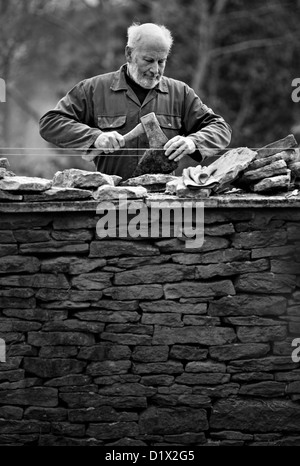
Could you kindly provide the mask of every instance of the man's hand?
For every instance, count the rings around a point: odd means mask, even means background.
[[[103,132],[103,133],[99,135],[94,144],[95,147],[99,149],[106,154],[114,152],[114,151],[124,147],[125,143],[124,137],[116,131],[111,131],[113,132]]]
[[[194,142],[191,138],[178,135],[174,137],[167,142],[164,147],[165,155],[168,156],[169,160],[173,160],[177,162],[183,157],[192,153],[196,150],[196,146]]]
[[[87,161],[91,161],[101,153],[111,153],[120,148],[125,146],[125,142],[124,137],[115,131],[110,132],[104,132],[100,134],[94,143],[94,147],[99,151],[94,150],[90,153],[82,155],[82,158]]]

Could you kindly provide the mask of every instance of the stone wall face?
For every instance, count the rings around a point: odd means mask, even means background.
[[[292,359],[293,340],[300,337],[300,214],[298,208],[205,209],[205,240],[201,249],[187,250],[183,241],[176,238],[98,239],[96,232],[97,217],[94,212],[76,212],[2,213],[0,227],[0,336],[6,343],[6,362],[0,362],[0,445],[144,445],[148,446],[205,445],[300,445],[300,363]]]

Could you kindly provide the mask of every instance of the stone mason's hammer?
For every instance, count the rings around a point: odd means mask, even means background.
[[[145,174],[169,173],[173,171],[178,167],[178,163],[170,160],[166,157],[163,148],[168,140],[167,137],[161,128],[154,112],[149,113],[140,118],[141,124],[149,142],[149,149],[146,150],[134,171],[132,177],[139,176]],[[125,141],[128,135],[124,135]]]
[[[125,143],[128,142],[144,133],[146,134],[149,142],[149,149],[146,149],[132,176],[137,176],[148,173],[150,174],[163,173],[169,173],[173,171],[177,168],[178,164],[177,162],[171,161],[166,157],[163,148],[168,139],[167,137],[161,128],[154,112],[145,115],[140,118],[141,123],[140,123],[128,133],[124,135]],[[87,154],[82,156],[86,160],[91,161],[96,156],[92,154]],[[98,152],[102,152],[100,148]]]

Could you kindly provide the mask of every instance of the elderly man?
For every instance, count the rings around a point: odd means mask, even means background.
[[[163,76],[168,56],[170,52],[173,40],[170,32],[166,27],[150,23],[140,25],[134,24],[128,28],[128,41],[125,50],[126,62],[118,71],[97,76],[81,81],[70,90],[67,95],[60,100],[55,108],[47,112],[40,120],[40,134],[46,140],[62,148],[82,149],[84,159],[94,161],[97,170],[103,173],[119,175],[125,179],[130,178],[140,158],[132,150],[149,147],[146,135],[141,135],[125,145],[124,135],[135,127],[140,121],[140,117],[154,111],[162,129],[169,140],[164,147],[166,158],[182,163],[182,159],[190,156],[200,164],[204,158],[215,155],[229,144],[231,137],[231,129],[224,119],[207,107],[190,87],[183,82]]]

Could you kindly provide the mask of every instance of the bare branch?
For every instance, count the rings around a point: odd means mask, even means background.
[[[233,44],[226,46],[213,49],[209,52],[211,57],[217,57],[234,53],[236,53],[251,49],[251,48],[268,47],[273,46],[280,45],[284,44],[288,40],[294,39],[296,33],[289,33],[287,35],[275,38],[271,38],[257,39],[245,41]]]

